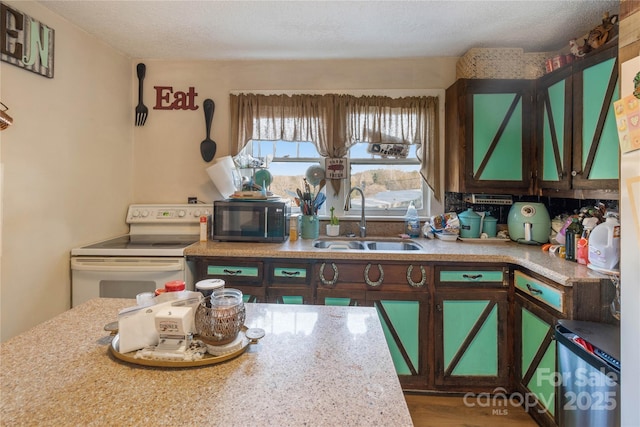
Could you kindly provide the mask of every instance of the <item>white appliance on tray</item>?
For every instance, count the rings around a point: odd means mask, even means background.
[[[72,308],[95,297],[126,298],[134,298],[139,293],[163,288],[165,283],[174,280],[184,280],[188,290],[193,290],[193,264],[186,261],[183,250],[199,240],[200,216],[207,216],[210,222],[211,208],[196,204],[134,204],[129,206],[125,222],[130,226],[129,234],[72,249],[71,254],[71,266]]]

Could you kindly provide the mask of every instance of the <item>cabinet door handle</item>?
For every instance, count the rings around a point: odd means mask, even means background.
[[[532,294],[538,295],[543,293],[544,292],[540,290],[532,287],[528,282],[526,285],[526,286],[529,292]]]
[[[369,278],[369,271],[371,267],[371,263],[370,263],[365,267],[364,274],[364,278],[367,285],[374,287],[380,286],[382,283],[384,279],[384,272],[382,266],[379,264],[377,264],[378,269],[380,273],[380,277],[378,281],[371,281]]]
[[[483,275],[481,274],[470,275],[468,274],[463,274],[463,278],[472,280],[476,280],[483,277]]]
[[[331,280],[327,280],[324,276],[324,271],[326,263],[322,263],[320,267],[319,273],[319,277],[322,284],[326,286],[331,286],[335,285],[338,279],[338,269],[335,263],[331,263],[331,266],[334,274],[332,279]]]
[[[300,275],[300,271],[290,271],[282,270],[281,274],[288,276],[296,276]]]
[[[242,273],[242,270],[233,270],[223,269],[224,273],[230,275],[238,275]]]
[[[407,269],[406,276],[407,282],[413,287],[423,287],[426,282],[427,277],[426,276],[426,272],[423,266],[420,266],[421,278],[422,279],[418,282],[414,282],[411,277],[412,272],[413,268],[413,265],[409,265]]]
[[[441,306],[440,304],[436,304],[436,309],[438,312],[442,312],[443,311]]]

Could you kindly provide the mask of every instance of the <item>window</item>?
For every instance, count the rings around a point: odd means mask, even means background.
[[[316,147],[312,142],[304,141],[282,141],[252,140],[239,155],[255,159],[268,168],[272,176],[272,181],[268,188],[270,192],[283,198],[291,200],[295,211],[297,210],[295,205],[296,189],[302,189],[306,172],[311,166],[322,166],[322,161]],[[244,177],[252,178],[256,168],[241,168],[240,172]],[[323,217],[328,211],[325,202],[317,213]],[[312,187],[313,192],[317,194],[317,188]]]
[[[337,216],[360,216],[361,198],[354,196],[350,204],[345,203],[351,187],[360,187],[365,195],[365,209],[368,217],[399,218],[403,217],[410,202],[414,202],[421,215],[428,215],[432,194],[430,185],[439,191],[439,128],[443,125],[438,117],[439,111],[438,96],[410,96],[394,99],[387,96],[319,95],[275,95],[241,94],[231,96],[232,141],[236,141],[239,156],[258,158],[271,172],[273,179],[269,189],[276,195],[295,199],[297,189],[304,191],[304,176],[311,166],[324,166],[325,158],[347,158],[346,180],[328,180],[324,190],[327,200],[319,214],[328,216],[329,209],[333,207]],[[242,171],[245,176],[252,176],[255,169]]]
[[[349,180],[351,187],[359,187],[365,193],[365,212],[371,216],[403,216],[412,200],[417,209],[424,211],[426,196],[426,189],[420,174],[420,162],[416,154],[416,145],[376,144],[362,142],[354,145],[349,149],[350,169],[350,175]],[[360,209],[361,202],[359,198],[354,197],[351,204],[352,209]],[[399,156],[386,156],[375,153],[388,152],[399,154]]]

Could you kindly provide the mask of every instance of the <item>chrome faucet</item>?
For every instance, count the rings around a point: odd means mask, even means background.
[[[365,196],[361,188],[357,187],[353,187],[349,193],[348,202],[351,200],[351,194],[355,191],[359,192],[361,196],[361,220],[359,224],[360,236],[362,238],[366,237],[366,230],[365,207]]]

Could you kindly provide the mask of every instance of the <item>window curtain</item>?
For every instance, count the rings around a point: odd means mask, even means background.
[[[438,97],[412,97],[392,98],[384,96],[367,96],[357,97],[346,95],[336,96],[336,126],[334,130],[334,140],[344,142],[335,146],[334,153],[337,157],[344,157],[351,146],[362,141],[374,143],[415,144],[421,146],[418,151],[421,164],[420,172],[423,178],[433,191],[436,199],[441,201],[439,136],[438,129]]]
[[[330,157],[332,143],[330,139],[333,125],[333,96],[321,95],[270,95],[240,94],[231,96],[230,100],[231,110],[231,142],[235,141],[235,146],[232,154],[237,155],[251,139],[262,140],[307,141],[313,141],[322,157]]]
[[[313,141],[322,157],[345,157],[350,147],[359,142],[414,144],[420,144],[421,174],[434,193],[436,199],[441,200],[439,135],[438,130],[438,97],[412,97],[392,98],[384,96],[320,95],[273,95],[239,94],[230,96],[231,114],[231,128],[232,154],[237,155],[251,139],[269,140]],[[337,192],[341,181],[334,181],[333,185]]]

